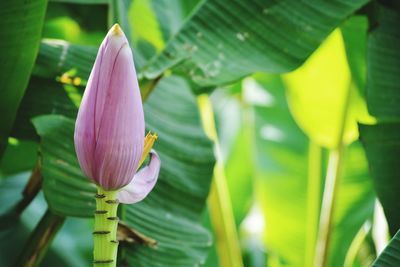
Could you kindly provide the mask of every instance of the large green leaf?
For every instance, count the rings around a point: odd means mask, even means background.
[[[375,190],[382,204],[389,226],[391,234],[394,235],[398,230],[400,226],[399,198],[397,192],[400,188],[399,177],[397,170],[398,165],[400,162],[397,156],[400,151],[399,143],[400,137],[399,133],[400,125],[398,122],[400,117],[399,106],[400,97],[399,93],[400,55],[398,48],[400,44],[400,36],[397,29],[400,24],[400,13],[398,8],[394,8],[391,4],[397,5],[392,1],[382,1],[374,5],[373,16],[370,20],[370,28],[368,33],[367,70],[368,71],[366,89],[367,106],[370,113],[378,118],[378,125],[360,125],[360,138],[365,148],[369,164],[370,172],[374,182]]]
[[[347,39],[347,47],[343,39],[341,31],[337,29],[329,36],[301,67],[288,74],[284,75],[284,80],[288,90],[288,99],[292,113],[296,121],[312,141],[323,147],[336,148],[339,143],[349,144],[358,138],[357,121],[362,121],[369,124],[375,120],[368,115],[365,103],[355,85],[363,86],[362,66],[356,67],[363,62],[362,51],[354,52],[354,50],[362,50],[362,48],[355,48],[349,39],[348,35],[357,32],[353,35],[358,36],[363,33],[358,27],[363,28],[359,21],[355,19],[346,22],[356,24],[344,27]],[[346,50],[347,56],[352,61],[346,60]]]
[[[399,48],[400,44],[400,33],[398,30],[400,26],[400,11],[381,5],[377,5],[376,8],[377,23],[371,28],[368,38],[368,65],[367,88],[366,94],[368,107],[371,114],[377,117],[381,120],[399,120],[400,114],[399,103],[400,105],[400,52]]]
[[[376,125],[360,125],[360,137],[365,149],[369,164],[369,168],[374,184],[375,190],[382,204],[389,226],[391,234],[394,235],[400,227],[400,203],[399,199],[400,183],[397,169],[400,163],[400,159],[398,156],[400,149],[400,123],[381,123]]]
[[[320,0],[306,1],[289,0],[275,1],[253,0],[244,2],[240,0],[209,0],[203,2],[193,15],[183,26],[174,38],[170,40],[163,52],[151,62],[145,72],[146,77],[153,78],[179,63],[176,70],[185,73],[197,84],[207,86],[230,82],[256,71],[286,72],[299,66],[318,46],[329,33],[345,18],[366,3],[368,0],[345,1],[341,0],[324,1]]]
[[[337,29],[329,36],[301,67],[283,77],[288,90],[288,98],[293,116],[301,128],[310,138],[314,142],[321,146],[331,148],[336,148],[341,141],[347,144],[353,142],[357,137],[357,127],[355,115],[351,110],[354,106],[350,106],[346,121],[345,130],[342,134],[341,127],[345,110],[348,104],[351,77],[349,68],[346,59],[345,49],[341,32]]]
[[[158,241],[158,247],[154,249],[137,245],[129,245],[127,260],[135,266],[189,266],[197,264],[204,260],[211,242],[209,233],[201,227],[199,221],[209,189],[214,160],[212,146],[202,131],[195,100],[183,79],[170,77],[162,81],[145,106],[145,112],[147,128],[160,136],[155,147],[159,153],[162,161],[162,167],[159,180],[156,187],[146,200],[138,204],[126,206],[126,220],[128,224],[146,235]],[[73,120],[57,115],[48,115],[34,119],[34,124],[41,138],[41,151],[43,159],[42,165],[44,178],[43,189],[47,200],[51,209],[58,214],[73,216],[92,217],[94,210],[94,198],[95,186],[84,177],[78,165],[73,146],[73,133],[74,125]],[[182,90],[175,90],[178,86]]]
[[[398,108],[400,99],[399,90],[399,81],[400,67],[399,69],[400,55],[398,48],[400,41],[400,36],[397,29],[400,24],[400,12],[396,9],[378,3],[375,7],[376,23],[373,24],[368,36],[368,61],[367,92],[366,90],[368,108],[371,114],[377,117],[379,123],[376,125],[360,125],[360,137],[363,143],[368,158],[371,175],[374,181],[375,189],[383,207],[389,226],[390,231],[393,236],[400,227],[399,198],[397,192],[400,188],[399,177],[397,168],[400,163],[398,159],[400,137],[399,132],[400,128],[400,124],[392,121],[399,121],[400,113]]]
[[[400,231],[396,233],[396,234],[384,250],[379,256],[373,264],[372,266],[375,267],[395,267],[400,266]]]
[[[40,40],[42,26],[47,4],[47,0],[33,1],[14,0],[16,1],[1,1],[0,4],[0,103],[0,112],[1,116],[0,123],[0,158],[3,153],[21,99],[27,86],[37,52]]]

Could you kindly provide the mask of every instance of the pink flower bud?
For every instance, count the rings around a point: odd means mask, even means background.
[[[145,126],[142,102],[132,54],[128,41],[120,27],[116,24],[110,30],[101,45],[86,87],[78,114],[75,129],[75,148],[80,165],[85,174],[106,191],[119,189],[131,182],[139,165],[144,147],[144,138]]]

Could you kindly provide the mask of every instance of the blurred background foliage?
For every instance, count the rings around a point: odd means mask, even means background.
[[[145,105],[146,127],[160,136],[156,146],[162,161],[160,179],[155,189],[144,202],[122,207],[119,213],[124,223],[120,228],[119,266],[138,266],[277,267],[284,266],[327,267],[400,266],[399,236],[396,232],[400,226],[399,132],[400,22],[400,5],[394,0],[267,1],[255,0],[44,0],[28,1],[16,0],[0,2],[0,201],[0,266],[91,266],[93,197],[95,188],[80,171],[73,145],[73,127],[79,105],[97,50],[109,27],[117,22],[122,26],[132,46]]]

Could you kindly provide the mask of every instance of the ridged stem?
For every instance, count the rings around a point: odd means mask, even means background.
[[[94,258],[93,265],[96,267],[115,267],[116,263],[118,247],[117,234],[117,228],[119,219],[117,215],[118,202],[117,198],[117,191],[106,191],[99,187],[98,188],[98,192],[95,197],[96,199],[95,221],[93,234],[94,244]]]

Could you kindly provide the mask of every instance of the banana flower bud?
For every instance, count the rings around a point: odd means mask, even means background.
[[[142,160],[144,149],[144,136],[145,128],[143,107],[131,49],[121,28],[116,24],[111,28],[100,47],[86,87],[76,121],[74,140],[78,160],[83,171],[87,176],[105,191],[113,191],[118,190],[130,184],[129,189],[120,191],[121,197],[125,203],[133,203],[141,200],[151,191],[154,186],[158,176],[160,165],[160,159],[155,151],[150,151],[151,159],[149,165],[143,168],[136,173]]]

